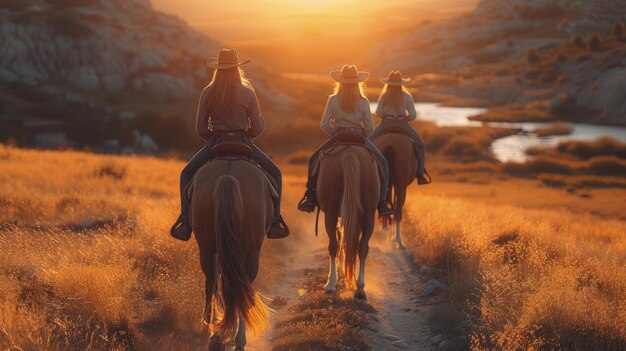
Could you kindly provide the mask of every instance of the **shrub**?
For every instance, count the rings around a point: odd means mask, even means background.
[[[601,175],[610,176],[626,177],[626,160],[621,159],[614,156],[599,156],[591,159],[587,161],[586,173]]]
[[[586,47],[586,45],[583,38],[580,34],[576,34],[572,39],[572,44],[577,47],[582,49]]]
[[[573,131],[573,127],[563,124],[558,123],[554,123],[549,125],[535,128],[533,131],[535,133],[540,137],[544,137],[558,135],[570,135]]]
[[[126,165],[115,162],[111,160],[107,160],[102,162],[95,172],[97,176],[102,177],[110,177],[116,180],[122,180],[126,175],[127,169]]]
[[[562,142],[557,145],[556,150],[561,153],[565,153],[573,155],[584,160],[599,156],[614,156],[622,159],[626,159],[626,144],[612,138],[604,137],[591,142],[587,141],[572,141]]]
[[[541,62],[541,58],[538,53],[538,52],[535,48],[531,48],[526,51],[526,58],[527,62],[531,65],[536,65],[540,63]]]
[[[612,27],[611,32],[614,37],[619,40],[624,40],[626,37],[626,29],[623,21],[619,20],[618,20],[613,23]]]
[[[465,135],[461,135],[459,136],[455,136],[448,140],[442,150],[445,155],[458,157],[464,160],[472,159],[472,160],[489,158],[483,143],[475,138]]]
[[[600,51],[602,48],[602,39],[600,35],[596,32],[593,32],[588,39],[587,46],[590,50],[596,51]]]

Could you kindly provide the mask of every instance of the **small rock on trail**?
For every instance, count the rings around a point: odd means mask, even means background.
[[[430,295],[433,293],[442,286],[440,282],[435,279],[431,279],[425,284],[423,286],[420,291],[420,296],[425,297]]]

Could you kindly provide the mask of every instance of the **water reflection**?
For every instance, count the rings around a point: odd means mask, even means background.
[[[501,161],[524,161],[530,157],[523,151],[530,147],[554,147],[561,141],[574,140],[594,140],[600,137],[608,136],[626,143],[626,127],[591,125],[592,124],[569,123],[574,129],[571,135],[539,137],[532,131],[538,127],[545,126],[547,123],[491,123],[486,125],[507,127],[521,129],[521,133],[496,140],[491,146],[491,150],[496,158]],[[455,107],[445,107],[435,103],[416,103],[415,106],[418,113],[418,119],[432,122],[439,126],[481,126],[486,124],[481,122],[469,121],[467,117],[485,112],[485,108]],[[371,103],[372,112],[376,110],[377,103]]]

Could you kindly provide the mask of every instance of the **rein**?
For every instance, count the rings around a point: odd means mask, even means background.
[[[320,214],[320,208],[318,204],[317,209],[317,211],[315,225],[315,236],[318,237],[318,226]]]

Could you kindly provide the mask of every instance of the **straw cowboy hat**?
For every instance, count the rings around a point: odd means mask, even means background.
[[[381,78],[382,81],[387,84],[391,86],[400,86],[410,81],[410,79],[408,78],[403,78],[401,72],[396,70],[397,71],[390,71],[387,78]]]
[[[213,57],[208,59],[206,63],[209,68],[216,69],[225,69],[232,68],[244,65],[250,63],[251,59],[246,60],[242,62],[239,62],[238,55],[236,49],[220,49],[218,57]]]
[[[369,72],[358,71],[356,65],[344,65],[341,70],[331,71],[330,74],[331,78],[339,83],[354,84],[367,80],[370,76]]]

